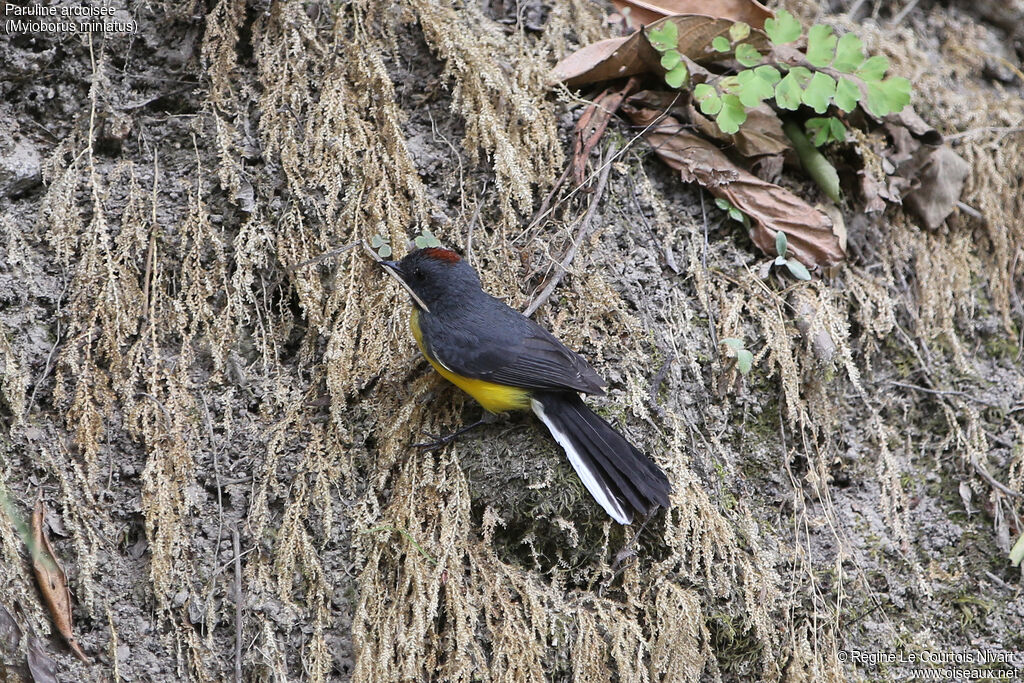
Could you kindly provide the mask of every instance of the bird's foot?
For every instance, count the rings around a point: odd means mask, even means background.
[[[440,447],[453,441],[461,435],[481,425],[492,422],[490,415],[486,415],[481,420],[461,428],[447,435],[440,437],[423,432],[424,435],[432,440],[428,442],[412,444],[414,447],[426,450]]]

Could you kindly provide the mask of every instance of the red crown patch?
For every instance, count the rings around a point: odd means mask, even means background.
[[[429,257],[437,260],[452,263],[458,262],[461,257],[456,252],[446,249],[434,247],[424,249],[424,253]]]

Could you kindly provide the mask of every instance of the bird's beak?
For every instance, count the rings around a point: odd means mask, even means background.
[[[394,261],[379,261],[380,264],[388,274],[392,277],[405,289],[412,299],[416,306],[429,313],[429,309],[419,296],[412,289],[405,280],[404,275],[398,262]]]

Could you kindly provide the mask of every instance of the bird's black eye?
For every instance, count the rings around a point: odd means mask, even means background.
[[[424,274],[422,268],[416,267],[413,272],[414,279],[420,280],[424,280]]]

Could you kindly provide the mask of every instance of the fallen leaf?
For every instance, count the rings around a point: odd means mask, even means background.
[[[665,70],[660,63],[660,55],[650,43],[647,37],[647,31],[656,30],[668,22],[674,23],[678,30],[678,50],[680,54],[694,61],[719,58],[718,53],[710,52],[710,46],[715,37],[726,36],[733,22],[729,20],[693,14],[665,17],[628,36],[606,39],[581,48],[558,63],[552,70],[551,79],[553,83],[562,82],[569,87],[573,87],[645,73],[665,74]],[[747,41],[758,49],[765,49],[768,39],[762,32],[752,31]]]
[[[88,663],[89,659],[80,648],[73,634],[72,623],[71,597],[65,574],[58,561],[55,553],[44,530],[45,508],[43,501],[39,499],[34,510],[32,520],[32,542],[30,548],[35,574],[45,602],[55,626],[79,659]]]
[[[640,30],[631,35],[603,40],[586,46],[563,59],[553,68],[551,82],[564,82],[567,86],[572,87],[644,73],[652,70],[660,58],[657,52],[643,37]]]
[[[774,18],[774,13],[762,4],[753,0],[653,0],[645,2],[641,0],[613,0],[613,4],[621,12],[628,8],[630,12],[630,17],[635,25],[647,25],[667,16],[686,14],[700,14],[722,19],[727,19],[733,22],[743,22],[757,29],[763,29],[766,18]]]
[[[932,145],[938,145],[943,142],[943,138],[941,134],[923,120],[910,105],[906,105],[900,112],[888,115],[885,119],[887,123],[892,124],[894,123],[904,127],[925,144]]]
[[[977,511],[972,506],[973,492],[968,482],[963,480],[959,484],[958,491],[965,509],[968,515],[969,516]]]
[[[574,188],[583,185],[586,175],[586,165],[592,150],[600,140],[611,118],[615,115],[624,99],[637,86],[638,80],[632,77],[621,90],[607,89],[596,98],[580,117],[575,127],[573,161],[573,172]]]
[[[691,105],[687,108],[690,119],[701,133],[707,137],[719,140],[731,146],[744,157],[755,157],[782,154],[791,148],[790,142],[783,131],[781,121],[773,110],[768,105],[762,104],[746,111],[747,119],[737,132],[733,134],[723,133],[715,122],[702,115]]]
[[[16,620],[4,606],[0,605],[0,646],[12,651],[18,644],[21,638],[22,632]]]
[[[767,255],[776,256],[775,237],[780,230],[786,233],[788,241],[788,254],[810,268],[815,266],[830,267],[843,261],[845,257],[830,218],[787,190],[762,180],[737,166],[710,141],[682,130],[679,121],[656,110],[636,106],[629,99],[622,109],[638,127],[648,128],[643,135],[660,158],[673,168],[679,170],[685,182],[698,182],[716,196],[727,200],[751,219],[751,239]]]
[[[57,667],[56,663],[46,652],[42,643],[38,638],[32,637],[29,641],[29,645],[26,660],[30,674],[34,683],[57,683]]]
[[[934,229],[941,225],[953,210],[960,197],[966,177],[970,171],[970,165],[947,146],[942,146],[929,153],[917,174],[919,186],[905,197],[904,204],[920,217],[926,227]]]

